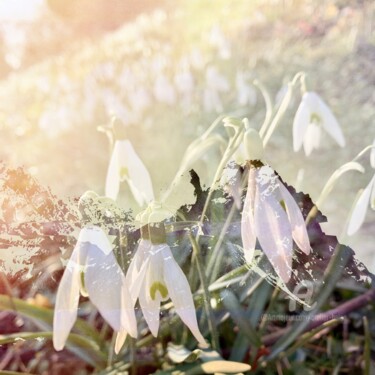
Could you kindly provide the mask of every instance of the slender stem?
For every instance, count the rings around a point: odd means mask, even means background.
[[[225,237],[228,228],[232,220],[237,207],[234,201],[225,221],[221,231],[218,239],[212,252],[208,264],[207,269],[208,273],[211,269],[210,282],[216,277],[217,269],[219,262],[218,263],[219,258],[217,255],[220,249]],[[247,182],[248,174],[248,169],[246,169],[245,172],[241,178],[240,189],[241,193]]]
[[[264,137],[263,141],[263,145],[265,148],[270,138],[289,106],[292,95],[293,87],[291,83],[289,83],[288,86],[288,90],[278,110],[269,127],[267,132]]]
[[[366,152],[375,148],[375,145],[370,145],[366,147],[352,160],[354,162],[361,158]]]
[[[266,113],[264,121],[260,129],[259,133],[262,138],[271,120],[272,114],[272,102],[270,97],[266,89],[263,84],[260,81],[256,80],[252,83],[254,83],[254,85],[258,87],[262,94],[265,102],[266,108]]]
[[[236,133],[230,141],[227,148],[224,153],[223,157],[219,164],[214,177],[213,182],[209,190],[206,201],[201,214],[201,218],[199,223],[200,227],[203,224],[206,213],[214,191],[218,180],[222,171],[232,155],[235,151],[238,146],[238,142],[239,138],[243,135],[243,129],[236,129]],[[197,240],[199,237],[199,232],[196,238]]]
[[[189,232],[189,238],[191,242],[195,256],[195,258],[201,284],[203,288],[204,298],[203,297],[205,310],[207,317],[209,330],[211,334],[211,343],[213,350],[220,351],[218,336],[216,330],[216,326],[214,317],[210,302],[210,293],[208,289],[208,285],[206,277],[203,266],[203,262],[199,246],[197,242],[193,236]]]

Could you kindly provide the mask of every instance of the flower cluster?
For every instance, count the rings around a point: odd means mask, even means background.
[[[135,318],[134,307],[138,299],[144,316],[152,334],[156,337],[158,333],[160,309],[160,303],[171,298],[177,313],[192,332],[200,344],[205,345],[205,341],[198,327],[193,299],[189,284],[185,275],[173,257],[170,247],[166,243],[165,234],[160,243],[160,238],[148,234],[156,231],[152,225],[142,229],[143,237],[140,241],[134,257],[125,276],[112,251],[112,246],[102,229],[96,226],[86,226],[81,231],[77,242],[60,283],[56,298],[53,341],[55,349],[59,351],[63,348],[76,319],[80,294],[89,298],[104,318],[118,335],[115,350],[120,350],[128,333],[133,337],[137,337],[137,326]]]

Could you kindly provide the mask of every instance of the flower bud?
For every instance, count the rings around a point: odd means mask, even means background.
[[[264,151],[262,139],[260,137],[259,132],[254,129],[250,128],[245,132],[244,137],[244,141],[246,157],[249,160],[261,160],[263,157]]]

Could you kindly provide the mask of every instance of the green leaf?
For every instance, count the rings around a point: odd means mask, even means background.
[[[231,317],[238,326],[240,330],[244,333],[250,342],[250,343],[258,348],[261,346],[261,341],[256,331],[251,324],[249,320],[246,316],[245,312],[234,293],[228,290],[224,290],[221,294],[222,299],[225,306],[230,313]]]
[[[73,334],[69,335],[67,343],[67,347],[78,356],[95,367],[97,366],[102,367],[106,356],[106,350],[104,341],[100,337],[98,333],[87,323],[83,320],[78,318],[75,326],[81,335]],[[6,295],[0,295],[0,309],[5,310],[14,311],[34,321],[39,326],[50,331],[52,327],[53,317],[53,311],[49,309],[32,305],[22,300],[15,298],[11,298]],[[3,336],[0,339],[11,342],[16,338],[22,337],[23,334],[28,338],[44,337],[52,338],[52,332],[39,332],[34,335],[36,336],[31,337],[32,333],[19,333],[13,335]],[[82,346],[77,346],[77,344]]]

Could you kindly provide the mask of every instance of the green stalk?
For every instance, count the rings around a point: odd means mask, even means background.
[[[220,352],[220,349],[217,332],[216,331],[216,326],[214,317],[210,302],[210,293],[208,289],[208,285],[206,277],[203,266],[203,262],[199,246],[197,242],[193,236],[189,232],[189,238],[192,244],[193,252],[195,255],[195,260],[201,284],[203,288],[204,299],[204,305],[207,318],[208,322],[208,326],[211,336],[211,344],[213,349]]]

